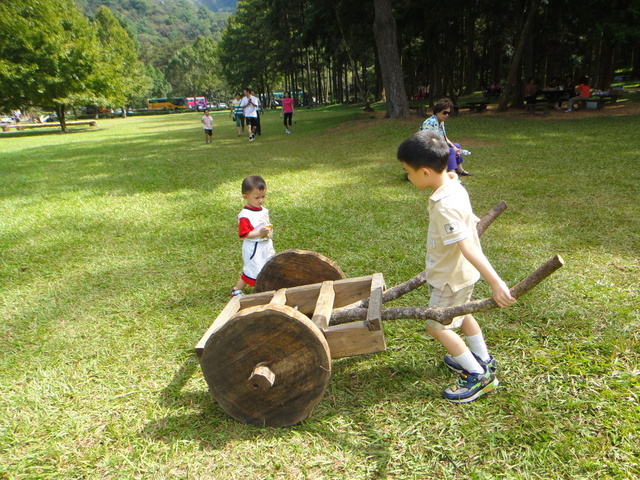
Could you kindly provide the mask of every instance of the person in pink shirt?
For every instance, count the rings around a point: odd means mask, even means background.
[[[284,93],[284,97],[282,101],[282,111],[284,120],[285,132],[286,134],[290,134],[292,125],[292,119],[294,112],[294,101],[292,97],[291,98],[291,93],[287,91]]]

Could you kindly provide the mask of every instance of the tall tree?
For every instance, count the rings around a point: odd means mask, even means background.
[[[213,39],[206,37],[198,37],[193,43],[178,51],[170,61],[167,70],[167,77],[172,84],[175,92],[195,97],[204,94],[210,94],[220,95],[225,85],[220,77],[219,54],[217,43]]]
[[[391,6],[390,0],[374,0],[375,13],[374,26],[374,31],[383,83],[386,93],[387,117],[396,118],[409,116],[409,112],[406,92],[398,48],[396,25]]]
[[[236,12],[229,20],[229,24],[223,35],[220,43],[222,67],[223,73],[229,84],[238,89],[250,85],[258,85],[269,83],[276,71],[277,62],[272,48],[272,39],[283,33],[280,29],[271,29],[267,21],[267,11],[257,0],[240,0],[237,6]]]
[[[94,16],[94,22],[98,39],[100,45],[101,63],[97,76],[101,79],[101,91],[105,97],[106,103],[115,106],[122,106],[123,116],[126,116],[127,105],[137,98],[146,96],[152,85],[152,81],[145,73],[145,69],[136,52],[134,41],[109,9],[101,5]]]
[[[609,88],[613,79],[615,64],[615,55],[616,47],[623,45],[635,46],[636,50],[635,55],[638,55],[637,51],[640,46],[640,2],[630,2],[622,0],[610,0],[604,9],[598,0],[589,0],[584,9],[580,9],[579,13],[581,24],[590,26],[591,32],[585,32],[585,34],[591,33],[592,41],[595,45],[598,56],[596,64],[597,69],[593,72],[596,76],[594,87],[605,90]]]
[[[0,4],[0,81],[1,103],[12,107],[37,106],[53,107],[56,111],[63,131],[67,132],[66,123],[66,110],[68,106],[96,100],[101,95],[95,89],[95,73],[99,68],[100,57],[95,36],[86,18],[82,16],[72,0],[3,0]]]
[[[526,20],[521,30],[516,48],[512,60],[504,90],[502,94],[498,108],[498,111],[503,112],[508,109],[508,99],[512,87],[515,82],[516,76],[518,72],[526,39],[530,33],[533,20],[538,13],[542,0],[530,0],[528,3],[528,8],[526,14]]]

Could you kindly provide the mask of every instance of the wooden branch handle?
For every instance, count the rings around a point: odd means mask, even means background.
[[[477,225],[478,236],[482,236],[485,231],[493,222],[507,207],[506,201],[501,201],[497,204],[488,212],[483,217]]]
[[[399,285],[393,287],[383,292],[382,302],[385,303],[395,300],[425,284],[426,282],[426,272],[422,271],[417,275],[409,280]],[[501,201],[492,208],[480,221],[477,225],[478,234],[480,237],[493,222],[507,207],[506,201]],[[354,305],[355,308],[368,308],[369,300],[368,298]]]
[[[484,311],[499,307],[492,297],[470,302],[457,306],[445,308],[417,307],[401,307],[382,309],[382,320],[409,319],[435,320],[445,325],[449,324],[454,317]],[[528,292],[553,273],[564,265],[564,260],[557,254],[542,265],[515,286],[510,289],[512,296],[519,298]],[[357,308],[335,310],[331,317],[330,325],[342,324],[366,319],[367,308]]]

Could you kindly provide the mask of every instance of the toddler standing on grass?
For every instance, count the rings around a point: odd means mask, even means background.
[[[263,205],[267,191],[266,183],[261,176],[247,176],[242,183],[241,191],[246,204],[238,216],[238,227],[239,237],[243,239],[242,253],[244,265],[242,273],[237,283],[230,292],[231,296],[241,295],[243,290],[247,285],[254,286],[258,275],[269,258],[275,254],[272,239],[273,228],[269,219],[269,211]]]
[[[209,109],[205,109],[204,114],[201,120],[203,126],[205,137],[205,144],[212,143],[212,138],[213,118],[210,116]]]
[[[431,130],[424,130],[405,140],[398,148],[397,157],[409,179],[419,190],[428,189],[432,191],[428,204],[429,221],[426,262],[426,278],[431,293],[429,306],[444,308],[469,302],[475,284],[481,275],[491,287],[494,299],[500,307],[507,307],[515,302],[507,286],[494,270],[482,251],[476,226],[477,217],[473,214],[468,194],[455,175],[447,172],[449,147],[441,135]],[[442,393],[445,398],[454,403],[472,402],[499,385],[496,376],[497,361],[489,354],[480,326],[471,314],[455,317],[448,326],[432,320],[427,320],[427,331],[448,351],[443,361],[449,369],[459,374],[459,379]],[[465,336],[467,344],[453,329],[460,328]]]

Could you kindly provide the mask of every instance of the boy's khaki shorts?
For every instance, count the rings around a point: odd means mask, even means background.
[[[473,284],[454,293],[448,285],[445,285],[444,289],[441,290],[429,285],[430,297],[429,307],[448,308],[446,307],[456,306],[468,302],[471,298],[474,287]],[[461,327],[465,316],[454,317],[451,323],[447,325],[444,325],[434,320],[427,320],[426,322],[427,326],[437,329],[452,329]]]

